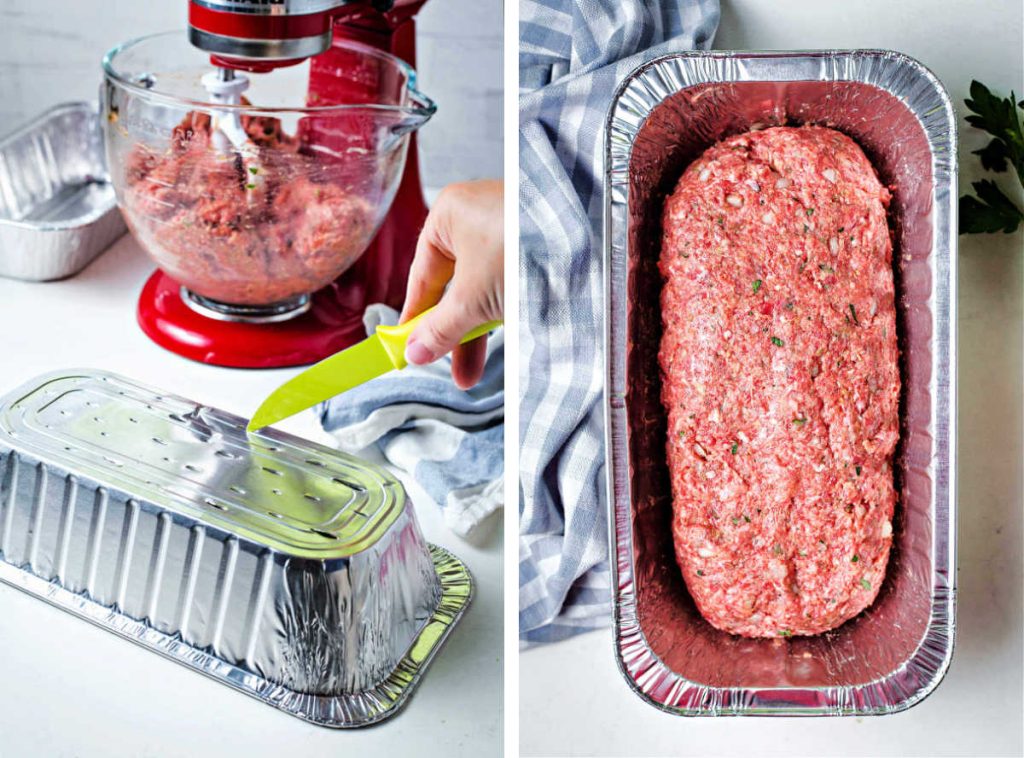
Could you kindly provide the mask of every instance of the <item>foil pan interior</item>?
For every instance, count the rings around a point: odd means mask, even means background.
[[[95,106],[84,103],[70,103],[54,107],[24,127],[0,140],[0,275],[24,280],[41,281],[63,278],[77,273],[126,231],[106,169],[102,138]]]
[[[46,375],[13,392],[0,405],[0,578],[302,718],[330,726],[360,726],[394,714],[469,601],[471,580],[459,560],[425,542],[401,485],[383,469],[271,429],[249,436],[240,418],[99,371]]]
[[[955,250],[956,136],[953,109],[941,85],[919,64],[896,52],[856,51],[811,53],[687,54],[669,56],[642,66],[623,83],[610,110],[607,135],[606,196],[609,380],[607,427],[619,662],[632,687],[657,706],[683,714],[865,714],[898,711],[920,700],[940,682],[952,654],[955,594],[953,464]],[[893,235],[902,380],[901,439],[894,464],[898,494],[894,545],[884,585],[873,606],[839,628],[815,637],[772,640],[743,639],[715,630],[699,614],[683,583],[671,542],[671,504],[657,356],[662,326],[658,304],[661,207],[685,167],[711,144],[732,134],[768,126],[813,123],[839,129],[859,143],[894,196],[889,215]]]

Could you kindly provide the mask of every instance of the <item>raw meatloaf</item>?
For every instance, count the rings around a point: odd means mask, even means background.
[[[244,115],[241,122],[258,154],[258,165],[245,168],[236,153],[224,153],[215,146],[209,114],[191,112],[173,132],[170,149],[159,152],[140,142],[129,156],[124,185],[124,202],[132,229],[163,270],[197,294],[228,304],[267,305],[318,290],[351,266],[363,252],[376,230],[373,208],[340,180],[344,174],[326,153],[313,151],[300,140],[285,133],[278,119]]]
[[[891,461],[898,438],[899,378],[891,244],[886,214],[889,196],[860,147],[842,133],[822,127],[779,127],[734,136],[710,148],[686,170],[664,208],[661,258],[663,331],[660,353],[673,501],[673,537],[678,564],[701,614],[718,629],[748,637],[812,635],[837,627],[872,603],[883,580],[891,544],[895,494]]]

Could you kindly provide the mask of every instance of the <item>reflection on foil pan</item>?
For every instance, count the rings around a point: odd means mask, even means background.
[[[87,371],[52,374],[34,380],[0,401],[0,579],[301,718],[333,728],[372,724],[396,713],[470,600],[472,583],[466,567],[450,553],[425,543],[401,484],[382,469],[321,446],[270,429],[247,437],[243,419],[103,373]]]
[[[867,715],[901,711],[920,701],[937,686],[948,667],[953,648],[955,584],[954,389],[955,374],[956,140],[954,113],[946,92],[930,72],[905,55],[879,51],[788,53],[704,53],[671,55],[646,64],[628,76],[612,102],[606,131],[607,443],[617,656],[621,670],[635,692],[662,710],[685,715]],[[657,358],[661,327],[658,305],[661,206],[685,167],[710,145],[728,135],[770,125],[809,123],[830,126],[846,133],[860,144],[894,195],[891,207],[903,386],[900,445],[894,462],[898,494],[894,546],[885,582],[875,603],[859,616],[825,635],[787,639],[743,639],[715,630],[700,615],[687,592],[674,557],[670,530],[671,504]]]
[[[0,140],[0,276],[31,281],[44,281],[64,278],[76,274],[127,231],[107,175],[102,138],[95,106],[84,103],[69,103],[52,108],[24,127]]]

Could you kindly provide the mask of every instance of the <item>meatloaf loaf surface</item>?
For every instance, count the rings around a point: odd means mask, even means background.
[[[661,258],[663,333],[660,352],[673,504],[673,535],[676,555],[687,586],[702,615],[719,630],[750,637],[813,635],[836,627],[871,605],[883,580],[891,544],[895,494],[891,461],[898,438],[899,378],[891,246],[886,210],[890,197],[860,147],[842,133],[822,127],[779,127],[733,136],[710,148],[686,170],[664,208]]]

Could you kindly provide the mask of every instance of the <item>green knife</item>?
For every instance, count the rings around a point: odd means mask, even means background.
[[[404,355],[407,340],[415,326],[432,308],[399,326],[378,326],[373,335],[351,347],[321,361],[286,382],[268,396],[253,415],[247,426],[247,431],[255,431],[276,423],[392,370],[400,370],[407,365]],[[471,341],[490,332],[502,324],[499,320],[476,327],[462,338],[461,344]]]

